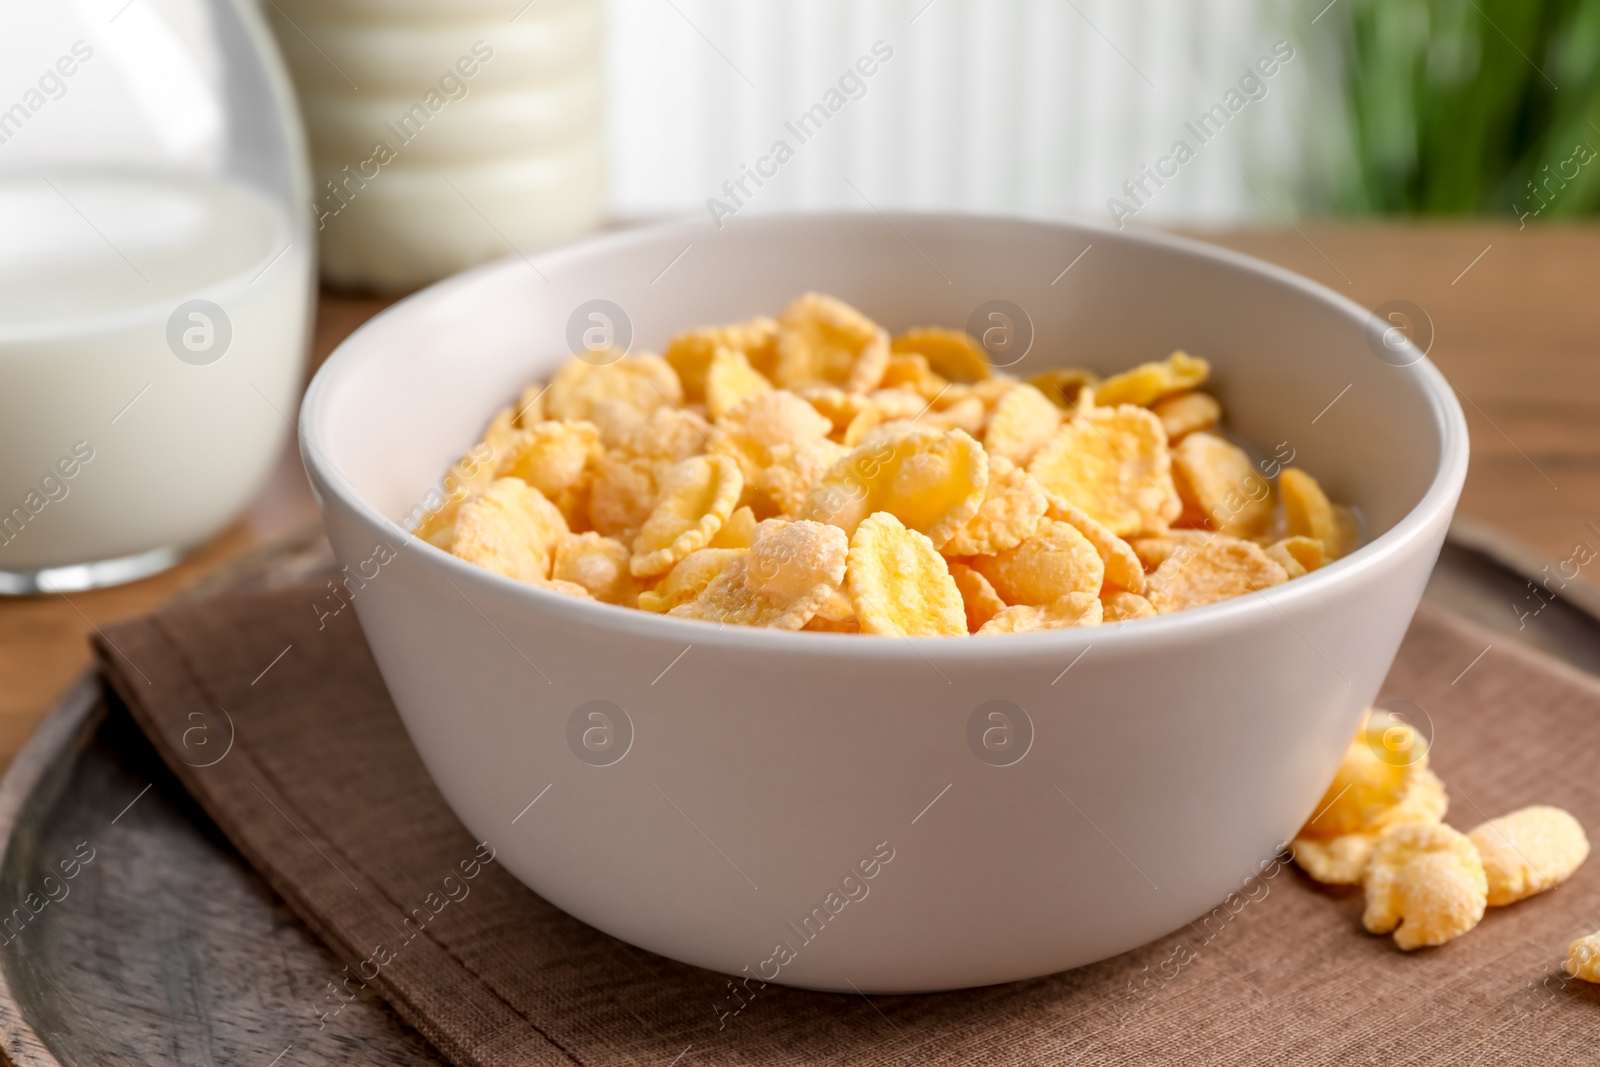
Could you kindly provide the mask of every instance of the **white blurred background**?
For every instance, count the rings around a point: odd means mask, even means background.
[[[954,209],[1109,220],[1107,202],[1180,137],[1199,144],[1185,129],[1279,41],[1290,41],[1296,56],[1266,83],[1267,96],[1250,103],[1139,211],[1138,222],[1219,225],[1277,219],[1276,208],[1292,214],[1311,118],[1314,59],[1297,33],[1317,11],[1276,0],[816,0],[777,4],[730,0],[607,0],[607,120],[612,214],[623,219],[707,210],[705,201],[781,137],[797,147],[796,158],[751,199],[751,211],[803,208]],[[820,98],[846,68],[882,39],[894,55],[869,81],[866,95],[847,104],[816,137],[801,146],[783,127]]]

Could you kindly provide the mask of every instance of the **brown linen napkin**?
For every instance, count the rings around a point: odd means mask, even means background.
[[[555,909],[494,864],[443,804],[403,729],[351,612],[319,622],[308,606],[325,592],[315,583],[270,593],[223,596],[110,628],[96,646],[105,675],[188,790],[291,907],[350,965],[343,986],[306,1010],[309,1025],[369,984],[452,1061],[473,1067],[514,1064],[1046,1064],[1179,1062],[1189,1064],[1540,1063],[1580,1059],[1591,1051],[1600,988],[1566,979],[1559,967],[1570,939],[1600,929],[1600,862],[1590,862],[1564,887],[1488,915],[1477,930],[1444,948],[1405,954],[1360,929],[1360,892],[1319,889],[1291,866],[1271,865],[1210,915],[1129,954],[1045,979],[942,995],[867,998],[764,988],[734,1015],[730,979],[622,944]],[[1413,701],[1435,725],[1433,767],[1450,786],[1450,821],[1462,829],[1531,802],[1565,806],[1593,831],[1600,828],[1600,781],[1588,763],[1600,746],[1600,684],[1554,660],[1493,639],[1445,611],[1425,606],[1415,621],[1383,695]]]

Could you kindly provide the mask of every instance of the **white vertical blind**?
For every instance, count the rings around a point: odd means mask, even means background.
[[[1277,217],[1262,195],[1291,213],[1314,64],[1297,32],[1307,29],[1281,0],[727,0],[608,0],[609,135],[612,212],[623,218],[705,210],[710,196],[731,203],[721,187],[782,139],[796,156],[749,199],[748,211],[806,208],[955,209],[1110,220],[1108,198],[1132,202],[1121,187],[1184,138],[1197,154],[1138,211],[1138,223],[1230,224]],[[1184,126],[1218,103],[1255,61],[1287,39],[1296,53],[1218,135],[1203,144]],[[880,39],[894,54],[819,132],[803,144],[784,127],[821,98]]]

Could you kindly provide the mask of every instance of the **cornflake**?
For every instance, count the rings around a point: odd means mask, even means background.
[[[1337,559],[1348,553],[1354,545],[1357,534],[1355,518],[1349,510],[1332,504],[1314,477],[1296,468],[1284,468],[1279,483],[1284,502],[1287,531],[1292,536],[1302,536],[1321,541],[1328,559]]]
[[[960,330],[921,326],[893,337],[864,313],[832,297],[809,292],[772,317],[696,327],[675,335],[664,353],[586,352],[493,413],[481,437],[425,496],[412,533],[500,574],[576,598],[720,624],[905,636],[996,634],[1126,622],[1212,603],[1297,578],[1352,550],[1358,533],[1353,511],[1331,502],[1306,472],[1287,468],[1273,485],[1225,435],[1222,406],[1203,386],[1210,366],[1181,352],[1103,379],[1089,369],[1059,367],[1019,378],[994,369],[979,343]],[[1404,781],[1381,819],[1358,819],[1340,834],[1308,827],[1303,856],[1344,880],[1354,878],[1386,828],[1443,813],[1443,789],[1422,764]]]
[[[743,488],[743,477],[735,462],[721,456],[698,456],[685,460],[670,471],[661,486],[658,501],[633,542],[630,569],[635,576],[644,577],[663,573],[690,553],[707,546],[735,508]]]
[[[1247,538],[1263,531],[1273,519],[1272,488],[1242,449],[1219,437],[1201,430],[1185,436],[1171,453],[1174,480],[1184,509],[1183,517],[1195,526],[1204,526],[1230,535]]]
[[[859,524],[850,542],[846,585],[862,633],[903,636],[965,635],[968,631],[964,601],[945,563],[927,536],[907,527],[891,512],[878,512]]]
[[[779,386],[790,387],[818,384],[835,385],[852,392],[864,392],[876,387],[887,370],[890,352],[888,334],[855,309],[834,298],[810,292],[793,302],[779,317],[778,356],[774,377]]]
[[[752,548],[738,552],[696,595],[669,609],[671,615],[721,623],[792,630],[800,629],[837,595],[844,577],[847,548],[843,532],[820,523],[780,521],[758,527]]]
[[[641,586],[631,573],[629,565],[631,553],[622,542],[591,531],[580,534],[565,533],[557,542],[551,574],[553,581],[567,582],[582,588],[596,600],[629,607],[636,606]]]
[[[543,399],[548,418],[566,421],[588,421],[594,423],[608,446],[616,444],[628,431],[663,406],[674,407],[683,403],[681,383],[671,366],[658,356],[647,354],[638,356],[627,356],[602,365],[575,359],[568,361],[554,376]]]
[[[516,478],[504,478],[496,481],[482,494],[462,504],[456,522],[451,550],[455,555],[508,578],[531,582],[541,582],[549,578],[553,552],[560,537],[568,531],[561,512],[535,488]]]
[[[1060,597],[1047,606],[1016,605],[1005,608],[990,619],[977,631],[979,635],[1030,632],[1100,625],[1102,618],[1102,604],[1098,598],[1089,593],[1072,593]]]
[[[1147,363],[1104,380],[1095,389],[1096,403],[1104,405],[1128,404],[1148,406],[1165,397],[1192,389],[1204,383],[1209,373],[1209,363],[1177,350],[1164,361]]]
[[[910,528],[929,537],[936,547],[943,545],[979,511],[988,479],[988,459],[981,446],[963,431],[912,430],[875,443],[863,444],[840,459],[810,487],[803,509],[804,516],[838,526],[850,535],[870,514],[890,512]]]
[[[1165,614],[1233,598],[1276,585],[1288,580],[1288,574],[1283,566],[1267,557],[1264,551],[1254,543],[1218,535],[1191,553],[1175,552],[1150,576],[1147,585],[1148,597],[1158,613]]]
[[[1478,850],[1487,878],[1487,901],[1490,906],[1504,906],[1544,891],[1566,880],[1588,856],[1589,844],[1581,826],[1571,814],[1559,808],[1544,806],[1531,806],[1485,822],[1468,833],[1468,837]]]
[[[968,633],[976,633],[987,621],[1008,607],[984,576],[966,564],[951,561],[948,565],[949,572],[961,595],[967,619]]]
[[[1034,534],[1049,504],[1046,492],[1028,473],[1005,458],[990,456],[989,473],[982,502],[976,514],[945,543],[942,550],[946,556],[994,555],[1014,547]]]
[[[1158,614],[1147,598],[1139,594],[1121,590],[1115,590],[1101,595],[1102,613],[1102,622],[1109,623],[1128,621]]]
[[[1190,433],[1211,430],[1221,420],[1222,410],[1220,403],[1207,393],[1197,391],[1169,396],[1153,403],[1150,409],[1161,421],[1171,444],[1176,444]]]
[[[1000,596],[1010,604],[1044,606],[1072,593],[1085,593],[1097,598],[1105,577],[1105,567],[1093,543],[1069,523],[1044,518],[1033,536],[997,555],[973,557],[967,562],[988,579]]]
[[[958,383],[972,383],[988,378],[991,372],[987,359],[981,348],[963,331],[935,328],[912,329],[895,338],[892,343],[892,352],[900,354],[916,354],[923,357],[931,371],[950,381]]]
[[[1162,531],[1181,514],[1181,504],[1171,477],[1171,462],[1164,429],[1154,415],[1142,408],[1126,405],[1113,408],[1096,408],[1071,418],[1035,455],[1027,469],[1050,492],[1079,508],[1120,537]]]
[[[1115,588],[1142,595],[1145,588],[1145,576],[1141,561],[1132,546],[1083,512],[1059,498],[1051,498],[1048,511],[1048,517],[1069,523],[1090,541],[1104,564],[1104,580],[1107,592]]]
[[[763,317],[723,327],[704,327],[684,332],[673,338],[664,354],[665,359],[678,375],[685,400],[692,402],[703,402],[706,398],[706,380],[715,353],[720,348],[729,349],[744,355],[747,361],[757,372],[769,377],[775,368],[778,324],[770,318]]]
[[[705,392],[707,409],[712,419],[719,419],[747,397],[770,391],[773,387],[769,381],[753,368],[744,353],[720,346],[716,351],[707,372]]]
[[[1574,940],[1569,947],[1564,969],[1570,976],[1589,982],[1600,982],[1600,932]]]
[[[1471,930],[1482,919],[1487,903],[1487,878],[1477,850],[1466,836],[1444,824],[1410,824],[1392,828],[1379,837],[1368,860],[1364,876],[1366,904],[1362,922],[1370,933],[1393,933],[1396,945],[1403,950],[1443,944]]]
[[[1091,371],[1075,368],[1057,368],[1036,374],[1027,379],[1027,383],[1038,389],[1057,407],[1070,411],[1077,411],[1080,399],[1092,399],[1092,390],[1099,382],[1100,378]],[[1085,389],[1091,395],[1085,396]]]
[[[1039,389],[1027,384],[1019,384],[1003,396],[996,404],[985,431],[985,448],[992,457],[1001,457],[1025,466],[1041,446],[1053,436],[1061,421],[1061,411]]]

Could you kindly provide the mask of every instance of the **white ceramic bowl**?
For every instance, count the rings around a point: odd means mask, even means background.
[[[302,406],[303,455],[336,555],[353,570],[386,543],[396,554],[353,600],[374,655],[417,749],[454,812],[528,886],[569,913],[630,943],[707,968],[819,989],[920,992],[1027,978],[1109,957],[1182,926],[1237,888],[1307,818],[1389,667],[1434,563],[1467,469],[1466,423],[1443,377],[1411,348],[1376,356],[1367,311],[1313,283],[1257,261],[1183,240],[1010,219],[867,214],[742,219],[720,231],[696,222],[616,234],[536,257],[493,263],[420,292],[365,324],[322,366]],[[1129,625],[981,639],[895,639],[726,628],[565,598],[498,577],[408,537],[396,521],[412,511],[499,406],[568,357],[567,319],[582,302],[605,297],[631,317],[635,350],[660,349],[675,330],[775,311],[808,288],[837,294],[892,330],[931,323],[961,326],[983,301],[1009,299],[1031,317],[1036,339],[1015,373],[1076,364],[1108,372],[1182,348],[1207,357],[1232,426],[1270,454],[1282,449],[1366,517],[1369,541],[1346,559],[1268,592]],[[1010,710],[1012,754],[997,758],[981,739],[993,700]]]

